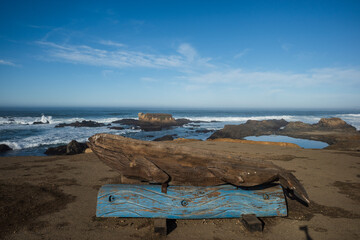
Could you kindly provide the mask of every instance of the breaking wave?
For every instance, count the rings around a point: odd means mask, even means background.
[[[283,119],[287,121],[301,121],[309,123],[313,123],[318,122],[321,118],[322,117],[312,116],[305,116],[285,115],[274,115],[270,116],[254,116],[234,117],[215,117],[211,116],[195,117],[184,117],[194,121],[204,121],[209,122],[213,121],[224,122],[238,122],[242,123],[247,121],[250,120],[262,120]]]
[[[46,124],[46,123],[53,124],[54,122],[52,118],[52,116],[49,116],[41,115],[41,117],[0,117],[0,125],[11,124],[26,125],[30,125],[35,123],[33,122],[40,122]]]

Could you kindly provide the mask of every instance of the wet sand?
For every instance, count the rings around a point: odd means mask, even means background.
[[[159,239],[152,232],[152,221],[148,219],[95,218],[97,192],[101,185],[121,182],[118,173],[105,165],[92,153],[71,156],[35,157],[0,157],[0,239]],[[271,161],[284,168],[292,171],[305,187],[312,203],[308,208],[294,200],[288,199],[289,216],[284,218],[263,218],[265,225],[263,233],[250,233],[245,230],[239,219],[191,220],[178,220],[174,222],[176,226],[166,239],[294,239],[360,239],[360,152],[303,149],[277,146],[205,141],[206,142],[194,142],[174,143],[200,148],[226,152],[230,155],[238,155],[249,158]]]

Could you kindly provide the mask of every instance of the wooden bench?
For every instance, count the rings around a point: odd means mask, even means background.
[[[232,185],[226,185],[202,187],[188,186],[168,186],[165,193],[161,185],[113,184],[101,186],[98,195],[96,215],[98,217],[144,218],[153,218],[159,220],[155,220],[155,231],[166,234],[166,219],[199,219],[222,218],[242,218],[244,225],[251,231],[262,231],[262,224],[256,217],[262,217],[287,216],[287,205],[281,185],[274,185],[268,188],[252,190],[239,188]]]

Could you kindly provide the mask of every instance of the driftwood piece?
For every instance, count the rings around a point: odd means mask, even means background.
[[[258,161],[229,156],[225,153],[201,150],[183,146],[178,146],[170,143],[142,141],[109,134],[97,134],[89,138],[89,146],[100,159],[109,166],[119,171],[123,176],[153,183],[167,183],[174,185],[209,186],[229,183],[236,186],[249,187],[257,186],[279,180],[281,185],[285,188],[293,190],[295,195],[309,204],[309,200],[305,190],[293,174],[269,162]]]
[[[96,217],[121,217],[179,219],[239,218],[251,214],[262,217],[287,216],[287,209],[286,202],[283,190],[281,186],[275,184],[265,189],[245,190],[232,185],[208,186],[204,187],[196,186],[169,186],[166,193],[162,192],[162,185],[146,184],[109,184],[101,187],[98,193],[96,212]]]

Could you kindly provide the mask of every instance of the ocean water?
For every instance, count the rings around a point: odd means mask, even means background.
[[[315,123],[324,117],[338,117],[360,130],[360,110],[338,110],[326,111],[304,110],[229,110],[220,109],[218,110],[200,109],[161,109],[119,108],[0,108],[0,144],[6,144],[15,150],[3,154],[0,156],[13,156],[44,155],[46,148],[68,143],[74,139],[80,142],[84,142],[91,136],[97,133],[107,133],[116,134],[143,140],[152,140],[158,137],[170,134],[176,134],[176,137],[189,138],[193,138],[206,140],[213,132],[203,133],[196,132],[196,130],[210,130],[214,131],[222,128],[227,124],[240,124],[245,122],[250,119],[255,120],[282,119],[289,121],[302,121],[308,123]],[[107,127],[90,128],[86,127],[76,128],[72,127],[58,128],[54,126],[60,123],[68,123],[85,120],[91,120],[103,123],[110,124],[114,121],[126,118],[137,118],[138,112],[153,112],[170,113],[176,118],[187,118],[191,120],[207,121],[199,123],[192,123],[184,126],[156,132],[146,132],[127,127],[123,130],[114,130]],[[34,125],[32,124],[39,121],[44,122],[49,122],[49,124]],[[316,145],[309,144],[305,147],[312,148],[317,148]],[[122,126],[118,124],[112,124],[112,126]]]

